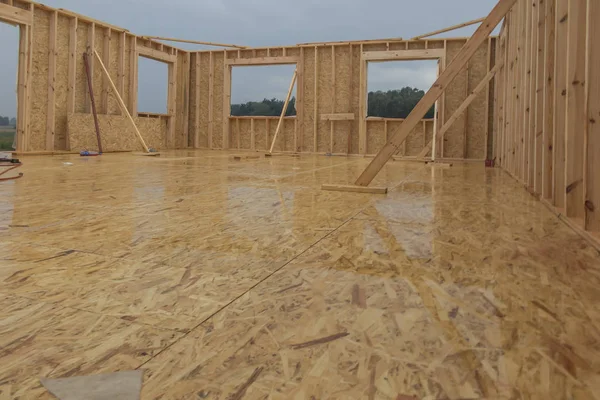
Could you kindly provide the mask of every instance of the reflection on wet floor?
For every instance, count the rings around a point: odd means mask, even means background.
[[[139,368],[146,369],[143,398],[222,399],[245,393],[246,398],[298,399],[509,398],[595,398],[600,391],[599,279],[600,255],[503,172],[470,163],[443,169],[407,162],[389,162],[372,184],[393,188],[387,196],[320,191],[321,183],[350,184],[368,163],[369,159],[308,156],[232,161],[229,153],[212,151],[174,151],[155,158],[108,154],[90,161],[74,156],[24,157],[24,179],[0,185],[0,398],[50,398],[39,384],[38,377],[60,377]]]

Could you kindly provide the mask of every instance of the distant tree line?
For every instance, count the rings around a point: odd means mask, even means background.
[[[420,100],[425,94],[425,92],[416,88],[405,87],[401,89],[385,91],[372,91],[368,93],[368,116],[388,118],[406,118]],[[252,101],[242,104],[231,104],[231,116],[280,116],[284,105],[284,101],[275,98],[269,99],[264,98],[261,102]],[[291,116],[296,115],[295,101],[295,97],[290,100],[286,114],[286,116]],[[432,107],[424,118],[434,118],[434,107]]]
[[[253,101],[242,104],[231,104],[231,116],[280,116],[282,112],[284,104],[284,100],[279,100],[275,98],[269,99],[264,98],[261,102],[253,102]],[[291,98],[286,112],[286,116],[296,116],[296,111],[295,104],[296,98]]]
[[[377,91],[368,93],[368,116],[388,118],[406,118],[425,94],[425,92],[416,88],[405,87],[399,90]],[[434,107],[432,107],[424,118],[434,118]]]
[[[16,118],[12,118],[0,116],[0,126],[16,126]]]

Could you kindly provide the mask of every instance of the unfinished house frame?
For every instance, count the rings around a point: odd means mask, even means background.
[[[0,21],[20,26],[18,81],[17,152],[0,163],[0,399],[92,396],[112,398],[173,399],[414,399],[597,398],[600,375],[600,340],[598,290],[600,283],[600,57],[600,3],[596,0],[499,0],[488,16],[411,38],[309,43],[276,47],[252,47],[155,36],[141,36],[103,21],[26,0],[0,0]],[[368,117],[368,66],[377,61],[438,60],[438,79],[405,119]],[[236,65],[295,65],[281,117],[231,116],[231,77]],[[167,114],[138,113],[138,57],[146,57],[168,64]],[[470,38],[440,38],[435,35],[479,24]],[[163,41],[212,45],[215,50],[187,51]],[[294,84],[297,88],[295,116],[284,116]],[[3,168],[22,168],[20,179],[7,179]],[[90,88],[93,92],[100,126],[96,133]],[[104,155],[88,158],[101,139]],[[90,64],[91,86],[84,71],[84,52]],[[434,105],[434,119],[423,118]]]

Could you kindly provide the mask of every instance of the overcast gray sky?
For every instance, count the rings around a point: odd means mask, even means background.
[[[254,46],[291,45],[304,42],[371,39],[395,37],[409,38],[420,34],[485,16],[496,5],[497,0],[307,0],[203,0],[45,0],[44,4],[58,8],[66,8],[128,29],[136,34],[163,36]],[[258,68],[234,74],[233,102],[266,97],[285,97],[291,75],[287,68],[267,68],[262,71]],[[18,29],[0,22],[0,115],[16,116],[16,97],[15,92],[18,34]],[[165,104],[166,78],[161,80],[162,68],[149,65],[140,70],[140,110],[161,112]],[[381,67],[385,75],[402,86],[408,85],[426,89],[416,84],[426,85],[432,70],[418,65],[399,67],[394,62]],[[452,32],[449,36],[468,36],[474,31],[472,27]],[[177,44],[181,49],[202,49],[202,46]],[[378,90],[370,72],[370,90]],[[242,82],[243,88],[236,88],[237,77]]]

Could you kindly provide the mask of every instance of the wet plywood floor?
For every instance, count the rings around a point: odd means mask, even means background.
[[[389,163],[372,184],[392,188],[388,196],[320,191],[320,183],[351,183],[368,163],[367,159],[307,156],[235,161],[222,151],[172,151],[157,159],[123,154],[84,159],[77,156],[25,157],[22,180],[0,184],[0,399],[51,398],[39,384],[39,377],[55,378],[134,369],[146,370],[142,399],[526,399],[600,399],[600,255],[501,170],[470,164],[441,168],[403,162]]]

